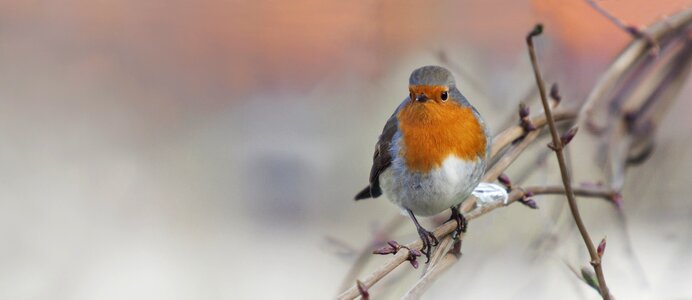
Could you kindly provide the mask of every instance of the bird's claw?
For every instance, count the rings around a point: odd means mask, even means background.
[[[438,240],[432,232],[428,231],[422,227],[418,227],[418,233],[420,237],[423,244],[421,251],[426,257],[426,265],[430,260],[431,253],[433,247],[437,246],[440,242]]]
[[[452,215],[451,215],[449,220],[455,220],[457,223],[457,227],[452,234],[452,239],[457,240],[459,236],[462,232],[465,233],[467,229],[468,223],[468,222],[462,213],[461,214],[457,207],[452,207]]]
[[[416,218],[413,212],[409,209],[406,210],[414,223],[422,243],[423,244],[420,251],[427,257],[426,264],[429,263],[432,250],[432,248],[439,244],[438,240],[433,233],[429,231],[422,227]]]

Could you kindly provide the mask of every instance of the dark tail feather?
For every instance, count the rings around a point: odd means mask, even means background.
[[[370,198],[372,197],[370,190],[370,186],[367,186],[355,196],[355,199],[356,201]]]
[[[356,201],[364,199],[372,198],[376,198],[382,195],[382,191],[377,180],[374,183],[369,186],[366,187],[354,197]]]

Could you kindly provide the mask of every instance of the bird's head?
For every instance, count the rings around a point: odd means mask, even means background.
[[[445,68],[437,66],[424,66],[413,71],[409,80],[409,90],[410,104],[421,104],[428,105],[445,103],[452,99],[458,101],[462,99],[455,99],[460,94],[456,88],[455,80],[451,72]]]

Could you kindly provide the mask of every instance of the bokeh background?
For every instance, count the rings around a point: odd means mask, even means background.
[[[442,64],[454,70],[462,92],[477,106],[495,132],[505,126],[520,100],[535,98],[535,89],[523,36],[537,21],[546,24],[546,33],[537,45],[547,79],[561,82],[567,105],[577,106],[629,37],[580,0],[464,1],[204,1],[33,0],[0,2],[0,299],[333,299],[358,249],[370,240],[373,229],[399,212],[384,199],[354,203],[351,196],[366,184],[374,142],[385,120],[406,94],[409,71],[424,64]],[[594,239],[608,235],[605,269],[610,288],[619,299],[692,299],[692,205],[689,200],[692,135],[689,82],[660,128],[655,152],[646,163],[628,171],[622,218],[608,202],[584,199],[582,206]],[[464,257],[426,295],[431,299],[598,299],[598,295],[574,276],[566,265],[585,266],[589,260],[560,198],[540,198],[537,212],[515,204],[473,222],[464,244]],[[633,25],[645,26],[692,4],[689,0],[602,0],[602,6]],[[588,180],[600,174],[587,147],[574,143],[573,157],[577,180]],[[376,293],[381,298],[397,298],[416,277],[410,272],[399,272]],[[533,182],[558,183],[553,162]],[[416,237],[407,222],[395,237],[403,242]],[[369,270],[386,258],[375,258]]]

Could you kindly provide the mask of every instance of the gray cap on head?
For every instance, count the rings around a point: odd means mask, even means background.
[[[441,85],[450,87],[455,86],[455,80],[451,72],[445,68],[438,66],[429,65],[419,68],[413,71],[410,77],[409,82],[410,85]]]

